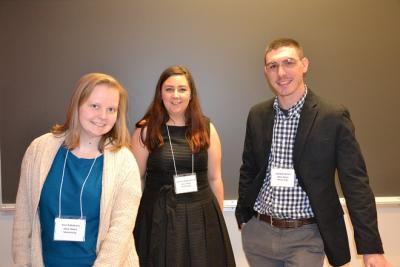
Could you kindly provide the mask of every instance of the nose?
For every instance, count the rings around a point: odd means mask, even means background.
[[[107,114],[107,110],[105,109],[100,109],[99,114],[100,118],[102,119],[106,119]]]
[[[173,93],[173,95],[175,98],[179,97],[179,93],[177,89],[175,89]]]
[[[279,76],[283,76],[286,72],[284,67],[283,67],[280,63],[277,68],[278,68],[277,71],[277,72]]]

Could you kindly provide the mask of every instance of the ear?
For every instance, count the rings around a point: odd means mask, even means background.
[[[264,67],[264,74],[266,78],[268,78],[267,73],[267,68],[265,64]]]
[[[301,62],[303,66],[303,72],[304,74],[307,73],[309,64],[310,63],[307,57],[303,57],[301,60]]]

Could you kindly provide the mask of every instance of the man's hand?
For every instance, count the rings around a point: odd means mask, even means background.
[[[364,256],[363,254],[363,259],[365,266],[366,267],[393,267],[386,259],[383,254],[365,254]]]

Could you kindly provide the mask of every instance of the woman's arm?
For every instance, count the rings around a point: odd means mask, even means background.
[[[13,266],[31,266],[31,250],[32,242],[31,238],[32,234],[32,220],[31,215],[32,215],[30,198],[31,194],[30,191],[31,189],[29,180],[33,162],[34,148],[33,143],[27,150],[24,156],[21,166],[21,172],[17,196],[16,203],[16,210],[13,224],[12,245],[12,253],[14,265]]]
[[[222,177],[221,172],[221,145],[219,137],[214,125],[210,122],[210,145],[208,149],[208,180],[211,188],[218,201],[221,211],[223,211],[224,201],[224,193]]]
[[[113,266],[138,266],[138,260],[134,243],[133,236],[132,236],[141,196],[139,170],[132,153],[126,149],[125,151],[117,152],[121,154],[120,156],[112,155],[116,152],[110,152],[110,155],[105,156],[104,181],[102,195],[100,221],[98,237],[98,252],[94,267]]]
[[[141,186],[143,191],[144,187],[145,177],[144,177],[146,169],[148,156],[149,156],[149,152],[144,144],[141,139],[141,130],[140,128],[136,128],[133,134],[131,139],[132,149],[134,155],[139,168],[141,180]],[[144,137],[145,139],[147,128],[143,128]]]

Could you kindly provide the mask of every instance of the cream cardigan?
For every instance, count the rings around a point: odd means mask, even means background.
[[[96,249],[97,257],[94,266],[116,266],[127,267],[139,265],[132,233],[141,195],[140,175],[137,164],[131,152],[126,148],[122,148],[114,153],[105,148],[102,182],[99,229]],[[13,228],[12,247],[14,266],[26,266],[39,267],[44,266],[41,247],[41,229],[38,211],[38,205],[42,188],[56,154],[64,139],[49,133],[36,138],[26,150],[22,163],[20,179],[16,203],[16,209]]]

